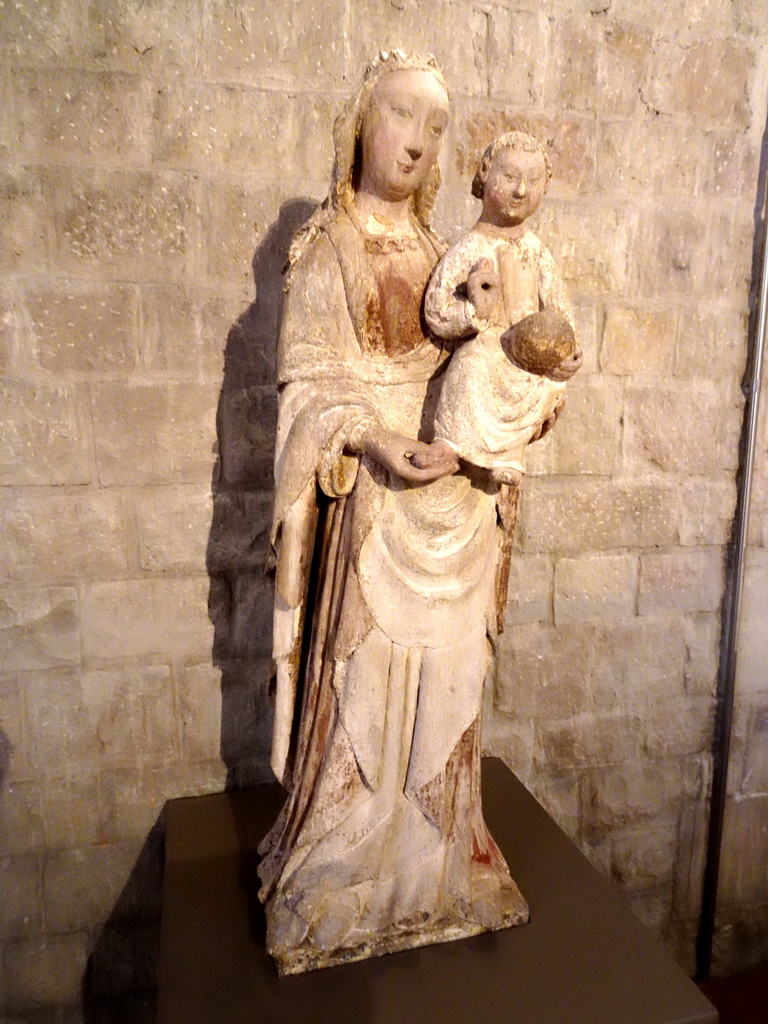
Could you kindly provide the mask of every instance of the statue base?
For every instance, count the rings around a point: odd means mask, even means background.
[[[240,1024],[244,1021],[289,1024],[391,1024],[394,1020],[417,1024],[465,1024],[478,1021],[513,1021],[523,1024],[717,1024],[717,1012],[630,909],[501,762],[487,759],[482,765],[484,817],[530,907],[530,924],[341,965],[337,967],[280,978],[265,948],[265,917],[254,886],[258,844],[271,826],[286,796],[280,786],[169,801],[158,985],[158,1024]]]

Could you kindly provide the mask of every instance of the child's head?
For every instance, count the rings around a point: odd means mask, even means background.
[[[505,350],[515,364],[528,372],[549,378],[556,381],[566,381],[577,371],[582,362],[582,353],[571,325],[561,315],[547,311],[541,311],[524,318],[505,333],[503,340]]]
[[[487,147],[479,164],[472,185],[472,195],[483,200],[483,217],[498,226],[513,226],[522,222],[536,211],[545,193],[551,177],[551,162],[545,149],[535,137],[520,131],[514,131],[498,137]]]

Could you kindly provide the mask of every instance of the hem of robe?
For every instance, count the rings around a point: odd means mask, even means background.
[[[283,977],[355,962],[366,959],[456,940],[527,924],[530,919],[528,904],[513,880],[510,886],[508,899],[511,905],[498,923],[486,925],[466,921],[458,923],[449,921],[433,924],[428,928],[394,929],[348,946],[343,946],[330,951],[323,951],[311,945],[302,946],[283,951],[269,950],[275,962],[279,976]]]
[[[424,805],[419,809],[439,829],[448,859],[457,855],[467,865],[467,879],[444,879],[440,896],[432,909],[416,907],[382,929],[377,925],[377,909],[360,904],[357,919],[345,934],[329,943],[312,935],[315,923],[324,921],[323,901],[344,902],[344,895],[366,884],[365,880],[321,894],[322,900],[296,900],[296,893],[282,888],[277,879],[263,887],[258,896],[267,905],[267,950],[276,962],[280,974],[299,973],[428,944],[437,943],[527,923],[528,907],[483,819],[479,783],[480,760],[477,721],[462,736],[443,773],[420,793]],[[272,924],[285,913],[293,923],[286,931],[284,920],[279,927],[280,941],[270,937]]]

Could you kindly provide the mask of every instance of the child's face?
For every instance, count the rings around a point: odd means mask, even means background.
[[[533,152],[504,148],[497,153],[489,166],[483,188],[483,210],[485,217],[498,226],[513,226],[521,223],[538,209],[546,188],[546,170],[543,157],[539,151]]]

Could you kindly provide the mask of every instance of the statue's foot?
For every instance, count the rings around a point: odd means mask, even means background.
[[[513,880],[507,876],[500,875],[498,871],[484,867],[473,866],[472,875],[472,918],[485,928],[492,929],[522,923],[528,919],[528,905]]]
[[[267,930],[266,941],[267,947],[271,952],[275,950],[285,950],[298,947],[304,940],[308,931],[308,924],[301,916],[282,904],[276,911],[267,911]]]
[[[351,893],[337,893],[332,896],[325,897],[318,908],[311,923],[308,936],[311,943],[321,950],[333,950],[342,946],[345,939],[357,922],[360,910],[358,898]]]

